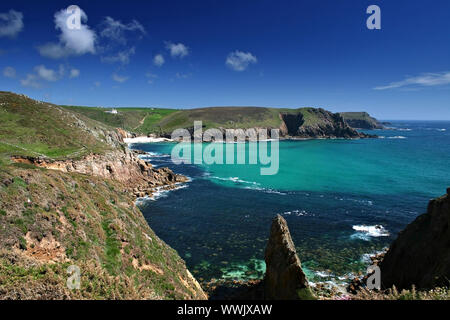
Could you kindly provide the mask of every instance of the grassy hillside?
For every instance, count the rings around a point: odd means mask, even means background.
[[[108,126],[116,128],[122,128],[130,132],[143,133],[152,132],[159,122],[164,118],[173,113],[177,113],[176,109],[144,108],[117,108],[118,113],[116,114],[106,113],[112,109],[107,108],[71,106],[60,106],[63,108],[97,121],[98,121]]]
[[[101,155],[110,151],[120,152],[122,148],[107,125],[61,107],[36,101],[23,96],[0,91],[0,299],[182,299],[205,298],[203,291],[187,270],[184,262],[177,253],[155,235],[134,203],[134,197],[121,182],[94,176],[49,170],[28,164],[11,162],[11,156],[25,155],[59,159],[81,158],[84,154],[93,152]],[[81,273],[81,286],[79,290],[70,290],[66,283],[68,278],[67,269],[71,265],[79,266]]]
[[[21,95],[0,91],[0,157],[4,158],[13,155],[45,156],[51,158],[59,158],[79,156],[90,152],[101,153],[111,148],[107,143],[108,127],[102,124],[82,115],[77,115],[58,106],[46,103],[41,103]]]
[[[174,130],[178,128],[192,128],[195,121],[201,120],[205,128],[251,128],[255,127],[270,128],[279,128],[283,122],[280,118],[280,114],[302,114],[305,126],[314,126],[321,123],[322,120],[318,115],[315,108],[301,108],[297,109],[279,108],[251,107],[215,107],[177,110],[173,109],[120,108],[117,114],[106,113],[104,108],[76,107],[64,106],[69,110],[73,110],[83,115],[101,122],[107,125],[115,127],[120,127],[131,132],[145,135],[151,133],[165,135],[169,135]]]

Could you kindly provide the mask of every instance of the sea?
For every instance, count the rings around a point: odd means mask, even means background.
[[[278,213],[285,218],[307,277],[312,284],[319,282],[342,288],[354,276],[366,270],[371,256],[386,249],[406,225],[425,212],[430,199],[443,195],[450,186],[450,121],[390,121],[389,130],[364,130],[379,137],[369,139],[281,140],[278,145],[279,159],[278,172],[273,175],[261,175],[261,164],[174,164],[171,154],[176,142],[132,144],[132,148],[148,152],[141,157],[157,167],[169,167],[175,172],[189,177],[189,182],[172,191],[160,190],[151,197],[138,199],[138,204],[150,226],[159,237],[178,252],[196,278],[202,282],[221,279],[230,280],[262,279],[265,271],[264,254],[272,220]],[[206,149],[209,144],[203,143],[201,147]],[[245,150],[249,150],[249,143],[245,143]]]

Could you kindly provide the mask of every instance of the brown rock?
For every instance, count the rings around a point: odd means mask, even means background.
[[[264,280],[264,293],[265,299],[275,300],[305,300],[314,298],[309,287],[306,277],[302,269],[300,260],[298,256],[285,219],[279,215],[272,222],[270,237],[265,252],[266,272]]]
[[[380,264],[382,285],[383,287],[388,288],[394,285],[400,289],[409,289],[413,284],[416,288],[423,289],[429,289],[438,286],[448,286],[450,277],[450,196],[447,188],[447,194],[439,198],[430,201],[428,207],[427,213],[419,216],[401,232],[393,243]]]

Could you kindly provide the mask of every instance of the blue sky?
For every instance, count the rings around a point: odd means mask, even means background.
[[[155,106],[181,108],[220,106],[323,107],[332,111],[366,111],[381,119],[450,119],[450,2],[446,0],[420,1],[311,0],[307,1],[233,0],[98,1],[5,1],[0,2],[0,90],[14,91],[54,103],[96,106]],[[85,15],[80,32],[68,31],[61,24],[65,17],[62,10],[72,4],[78,5]],[[366,8],[373,3],[381,7],[381,30],[369,30],[366,26]]]

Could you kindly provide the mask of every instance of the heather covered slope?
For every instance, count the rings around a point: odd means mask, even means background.
[[[2,125],[0,132],[0,299],[204,299],[206,296],[177,253],[155,235],[134,203],[133,187],[172,186],[178,179],[170,170],[154,169],[135,156],[120,143],[120,137],[106,125],[53,105],[38,102],[23,96],[1,92],[0,97],[0,117]],[[67,269],[71,265],[79,266],[81,273],[81,286],[79,290],[69,290],[66,284],[68,278]],[[33,163],[43,165],[38,168]]]

